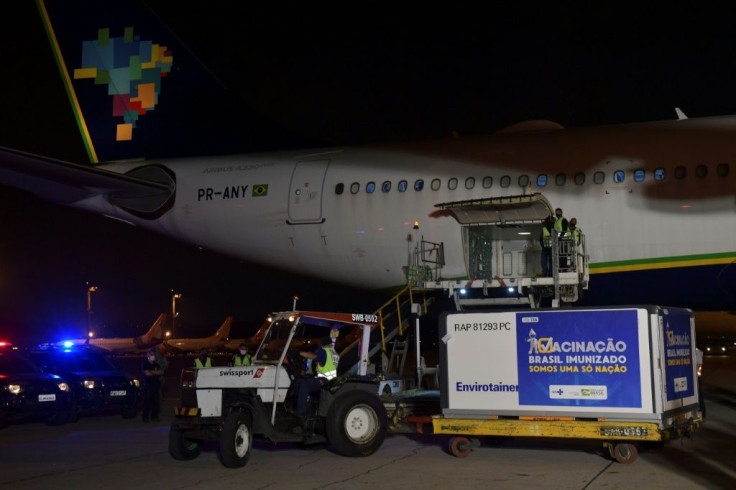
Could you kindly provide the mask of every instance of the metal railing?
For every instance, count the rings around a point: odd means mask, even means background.
[[[428,306],[425,292],[413,290],[414,284],[409,284],[373,312],[381,318],[378,328],[372,330],[370,338],[369,359],[381,351],[386,354],[387,348],[387,343],[399,336],[403,336],[412,312],[411,305],[418,302],[421,306],[421,314],[426,314]],[[360,340],[356,339],[340,352],[341,365],[350,366],[340,374],[351,374],[356,372],[359,359],[358,348]]]

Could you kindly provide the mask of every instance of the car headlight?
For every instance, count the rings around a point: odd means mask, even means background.
[[[95,381],[93,380],[84,380],[83,382],[83,386],[88,389],[94,389],[95,387]]]
[[[137,379],[133,379],[130,381],[132,385],[136,388],[140,388],[140,381]]]
[[[9,385],[8,386],[8,391],[13,394],[19,394],[22,390],[21,391],[21,386],[16,384],[11,384]]]
[[[60,390],[64,392],[69,392],[70,390],[69,385],[65,382],[61,382],[57,385]]]

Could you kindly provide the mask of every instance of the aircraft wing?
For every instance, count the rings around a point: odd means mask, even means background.
[[[174,176],[161,166],[151,165],[143,165],[125,174],[49,158],[5,147],[0,147],[0,184],[28,191],[42,198],[56,203],[70,205],[95,196],[102,196],[111,203],[139,216],[163,213],[172,204],[175,187]]]

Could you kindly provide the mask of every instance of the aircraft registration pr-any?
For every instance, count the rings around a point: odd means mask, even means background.
[[[528,121],[486,137],[465,137],[400,145],[316,149],[207,157],[160,159],[87,165],[59,161],[6,148],[0,149],[0,182],[36,193],[42,198],[119,219],[213,251],[286,270],[364,288],[391,288],[407,283],[422,241],[443,245],[444,265],[432,272],[448,280],[475,279],[477,271],[469,270],[467,227],[439,204],[469,202],[492,198],[542,195],[552,208],[561,207],[568,219],[575,216],[587,240],[591,277],[585,304],[605,304],[649,302],[700,309],[736,309],[736,115],[687,119],[681,112],[675,120],[567,130],[550,121]],[[182,104],[177,99],[198,74],[196,61],[172,34],[149,21],[106,14],[92,2],[81,2],[89,15],[74,14],[65,2],[38,1],[92,162],[142,157],[154,138],[169,135],[170,128],[154,132],[168,116],[179,117]],[[515,232],[527,233],[520,246],[525,251],[537,250],[541,222],[517,223]],[[69,29],[69,22],[94,18],[101,17],[95,30]],[[526,275],[537,275],[541,267],[537,259],[525,261]],[[492,277],[512,277],[500,266],[487,272]]]

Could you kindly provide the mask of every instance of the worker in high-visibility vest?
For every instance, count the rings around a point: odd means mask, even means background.
[[[240,343],[238,350],[234,355],[230,362],[230,366],[250,366],[252,363],[252,356],[248,352],[247,347],[245,343]]]
[[[553,221],[553,217],[547,217],[543,221],[539,239],[542,250],[541,256],[542,274],[545,277],[550,277],[552,274],[552,245]]]
[[[568,231],[568,222],[566,218],[564,218],[563,213],[561,208],[556,208],[553,226],[556,237],[560,238],[564,238]],[[559,269],[562,270],[568,267],[567,261],[569,257],[567,257],[561,253],[559,257]]]
[[[577,221],[575,217],[570,219],[568,226],[568,230],[565,236],[569,236],[575,240],[576,245],[580,245],[580,241],[581,229],[577,225]]]
[[[196,368],[211,367],[213,365],[212,360],[208,355],[206,348],[202,348],[199,353],[199,357],[195,358],[194,364]]]
[[[302,415],[307,415],[307,406],[310,395],[314,396],[319,393],[319,389],[331,380],[337,376],[339,360],[339,356],[333,347],[334,339],[329,336],[325,336],[321,342],[321,348],[316,352],[299,352],[300,356],[311,360],[314,367],[314,376],[306,376],[295,379],[296,399],[297,397],[296,408],[297,412]]]
[[[555,219],[553,227],[556,232],[558,237],[560,236],[564,236],[568,229],[568,222],[566,218],[564,218],[563,213],[561,208],[556,208],[555,213]]]

